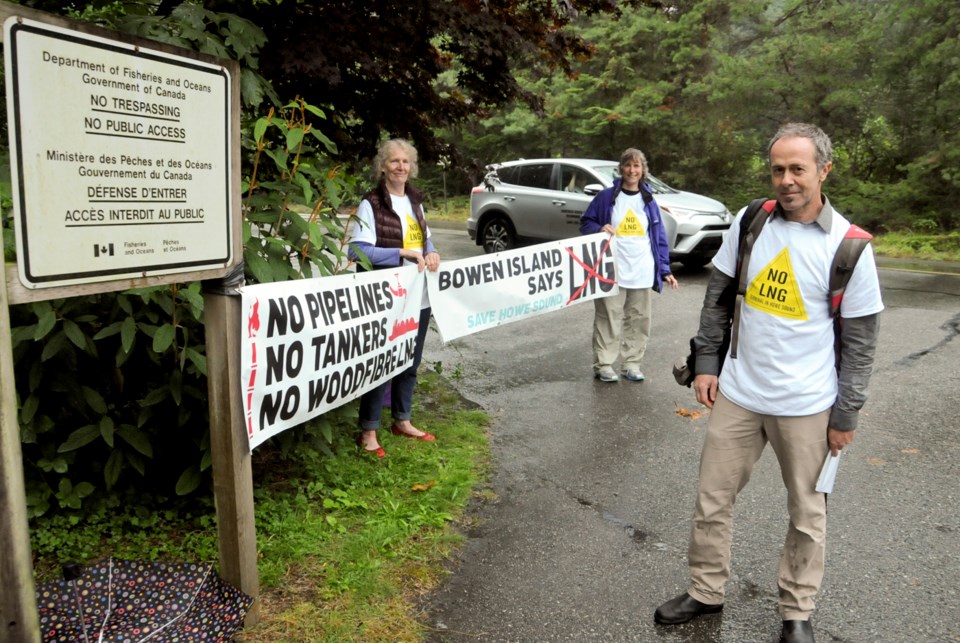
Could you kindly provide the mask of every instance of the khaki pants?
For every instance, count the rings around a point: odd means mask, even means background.
[[[724,602],[724,586],[729,576],[733,509],[737,494],[748,482],[754,465],[769,441],[777,457],[787,494],[789,524],[779,566],[779,600],[782,619],[807,620],[815,607],[814,598],[820,587],[824,570],[826,507],[825,495],[815,491],[816,480],[828,449],[826,436],[829,410],[811,416],[777,417],[753,413],[733,403],[720,394],[711,413],[701,459],[697,499],[688,553],[692,597],[704,603],[717,604]]]
[[[651,288],[621,288],[618,295],[595,299],[595,314],[593,338],[594,366],[595,371],[605,366],[611,366],[620,354],[622,361],[622,369],[638,368],[645,351],[651,328]]]

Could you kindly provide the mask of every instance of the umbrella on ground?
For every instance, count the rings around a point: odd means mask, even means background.
[[[120,642],[174,643],[228,641],[241,626],[253,599],[225,582],[214,572],[212,564],[169,563],[148,563],[110,559],[78,570],[71,574],[65,568],[65,577],[76,577],[39,585],[36,592],[43,642],[97,643]]]

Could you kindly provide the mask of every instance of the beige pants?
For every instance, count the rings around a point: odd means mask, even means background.
[[[733,509],[737,494],[748,482],[754,465],[769,441],[776,455],[787,492],[789,523],[779,565],[779,597],[782,619],[807,620],[815,607],[814,598],[819,589],[824,571],[826,504],[825,495],[815,491],[816,480],[828,449],[826,434],[830,410],[813,415],[794,417],[779,417],[757,414],[736,405],[720,394],[711,414],[701,457],[698,493],[688,553],[691,587],[689,594],[703,603],[718,604],[724,602],[724,586],[729,576]]]
[[[622,359],[622,369],[638,368],[645,351],[651,328],[651,288],[639,288],[633,289],[620,287],[618,295],[595,299],[595,314],[593,338],[594,370],[613,365],[619,355]]]

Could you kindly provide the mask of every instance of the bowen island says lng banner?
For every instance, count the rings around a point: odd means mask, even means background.
[[[617,294],[612,244],[615,240],[603,232],[483,256],[441,263],[436,275],[428,275],[428,287],[433,316],[444,341],[535,316],[564,309],[576,303]]]
[[[251,450],[270,437],[354,399],[409,366],[412,362],[425,280],[414,265],[390,270],[373,271],[322,278],[249,286],[241,289],[244,318],[241,349],[243,397],[246,426]]]

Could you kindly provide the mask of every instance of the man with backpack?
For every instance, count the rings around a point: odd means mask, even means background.
[[[697,497],[688,553],[690,589],[656,609],[655,622],[666,625],[684,623],[701,615],[719,612],[723,609],[725,583],[729,576],[733,509],[737,494],[748,482],[754,465],[769,441],[777,457],[788,497],[789,526],[779,565],[779,605],[782,621],[782,643],[814,642],[810,619],[823,575],[827,497],[816,491],[817,477],[828,454],[836,455],[853,440],[872,367],[882,305],[876,265],[869,245],[857,256],[839,307],[840,322],[836,326],[831,312],[834,259],[852,225],[833,208],[820,189],[832,167],[831,139],[817,126],[793,122],[780,128],[767,149],[776,204],[767,218],[746,235],[746,261],[740,266],[742,211],[713,261],[714,269],[706,291],[695,348],[696,359],[693,385],[698,401],[712,409],[701,458]],[[720,347],[731,330],[732,342],[721,369]]]

